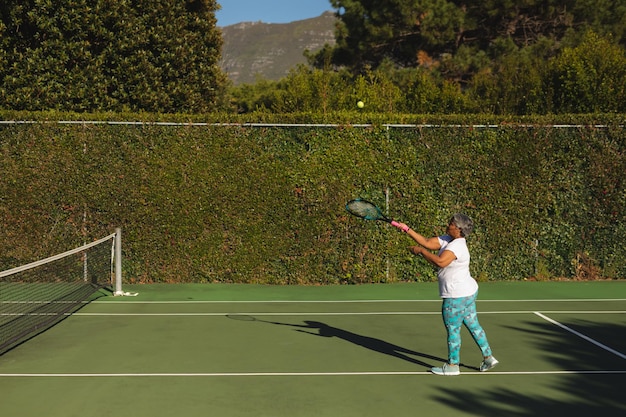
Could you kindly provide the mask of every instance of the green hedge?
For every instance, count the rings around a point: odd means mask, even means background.
[[[626,195],[624,184],[626,139],[624,127],[529,127],[500,124],[496,127],[471,127],[460,117],[461,127],[312,126],[268,127],[199,125],[18,123],[0,125],[0,200],[1,270],[69,249],[122,228],[124,240],[124,276],[130,282],[247,282],[293,284],[312,284],[434,280],[434,270],[422,259],[408,255],[406,248],[410,243],[406,236],[385,224],[358,220],[344,212],[345,201],[358,196],[376,201],[393,216],[427,235],[441,233],[449,216],[458,210],[468,213],[477,225],[469,240],[474,274],[479,280],[626,277],[626,249],[620,238],[626,234]]]

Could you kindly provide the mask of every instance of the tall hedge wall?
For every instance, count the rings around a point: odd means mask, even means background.
[[[344,212],[345,201],[358,196],[372,199],[391,215],[427,235],[441,233],[450,215],[458,210],[469,214],[477,225],[469,241],[474,276],[481,280],[626,277],[626,193],[624,185],[626,139],[624,127],[405,127],[295,126],[265,127],[209,125],[153,125],[24,123],[0,125],[0,269],[4,269],[70,249],[122,227],[124,242],[124,277],[131,282],[248,282],[294,284],[314,284],[433,280],[435,271],[422,259],[407,255],[408,237],[383,223],[361,221]]]

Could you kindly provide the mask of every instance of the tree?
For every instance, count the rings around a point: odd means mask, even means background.
[[[429,52],[436,49],[442,51],[451,50],[456,41],[456,36],[462,21],[462,12],[451,3],[444,0],[388,0],[384,1],[366,0],[331,0],[331,4],[337,10],[340,23],[336,33],[336,45],[333,52],[333,60],[335,64],[348,66],[356,71],[360,71],[367,67],[376,68],[387,58],[401,67],[412,67],[417,66],[418,51],[423,50]]]
[[[576,48],[565,47],[560,55],[550,62],[547,91],[552,95],[553,112],[561,113],[626,112],[626,86],[623,82],[626,78],[626,54],[624,49],[614,43],[608,38],[604,38],[589,30],[584,36],[582,41]]]
[[[460,35],[463,43],[475,43],[483,50],[487,49],[491,43],[498,39],[507,38],[512,40],[514,44],[521,48],[531,45],[541,38],[561,39],[567,31],[573,27],[575,18],[571,11],[578,0],[484,0],[470,0],[466,2],[455,0],[454,3],[459,7],[464,7],[466,11],[464,29]]]
[[[0,29],[2,36],[0,47],[0,107],[21,110],[111,111],[188,112],[202,112],[214,110],[221,106],[227,82],[218,64],[221,53],[221,32],[217,29],[214,13],[218,6],[215,0],[9,0],[0,7]]]
[[[330,0],[340,21],[336,34],[337,43],[331,52],[333,64],[346,66],[358,74],[368,67],[375,69],[387,59],[402,67],[416,67],[421,65],[419,55],[425,54],[437,60],[447,60],[456,67],[445,77],[451,79],[467,79],[484,68],[473,63],[460,63],[455,59],[460,50],[467,55],[483,53],[493,59],[497,59],[502,52],[497,46],[509,42],[518,48],[530,47],[537,42],[548,39],[556,44],[572,32],[582,33],[589,28],[602,35],[613,33],[618,44],[626,45],[626,5],[624,0],[615,1],[603,0],[436,0]],[[322,59],[310,59],[316,64]],[[459,68],[466,73],[458,74]],[[483,61],[482,66],[490,63]]]

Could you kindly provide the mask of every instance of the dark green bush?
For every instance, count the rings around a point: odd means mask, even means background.
[[[473,274],[479,279],[571,278],[626,277],[626,249],[619,238],[626,232],[626,196],[623,177],[626,168],[624,127],[552,127],[509,125],[471,127],[462,116],[444,126],[328,126],[154,125],[26,123],[0,125],[0,212],[1,270],[57,253],[110,233],[118,226],[124,230],[124,277],[135,282],[248,282],[294,284],[315,284],[434,280],[434,270],[422,259],[407,255],[408,237],[385,224],[361,221],[345,213],[344,202],[359,195],[379,203],[389,214],[427,235],[441,233],[449,215],[460,210],[474,218],[477,227],[469,242],[473,258]]]

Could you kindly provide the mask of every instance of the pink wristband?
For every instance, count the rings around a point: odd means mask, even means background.
[[[401,225],[401,224],[395,221],[393,221],[392,220],[391,225],[400,229],[405,233],[409,231],[410,229],[409,227],[405,225]]]

